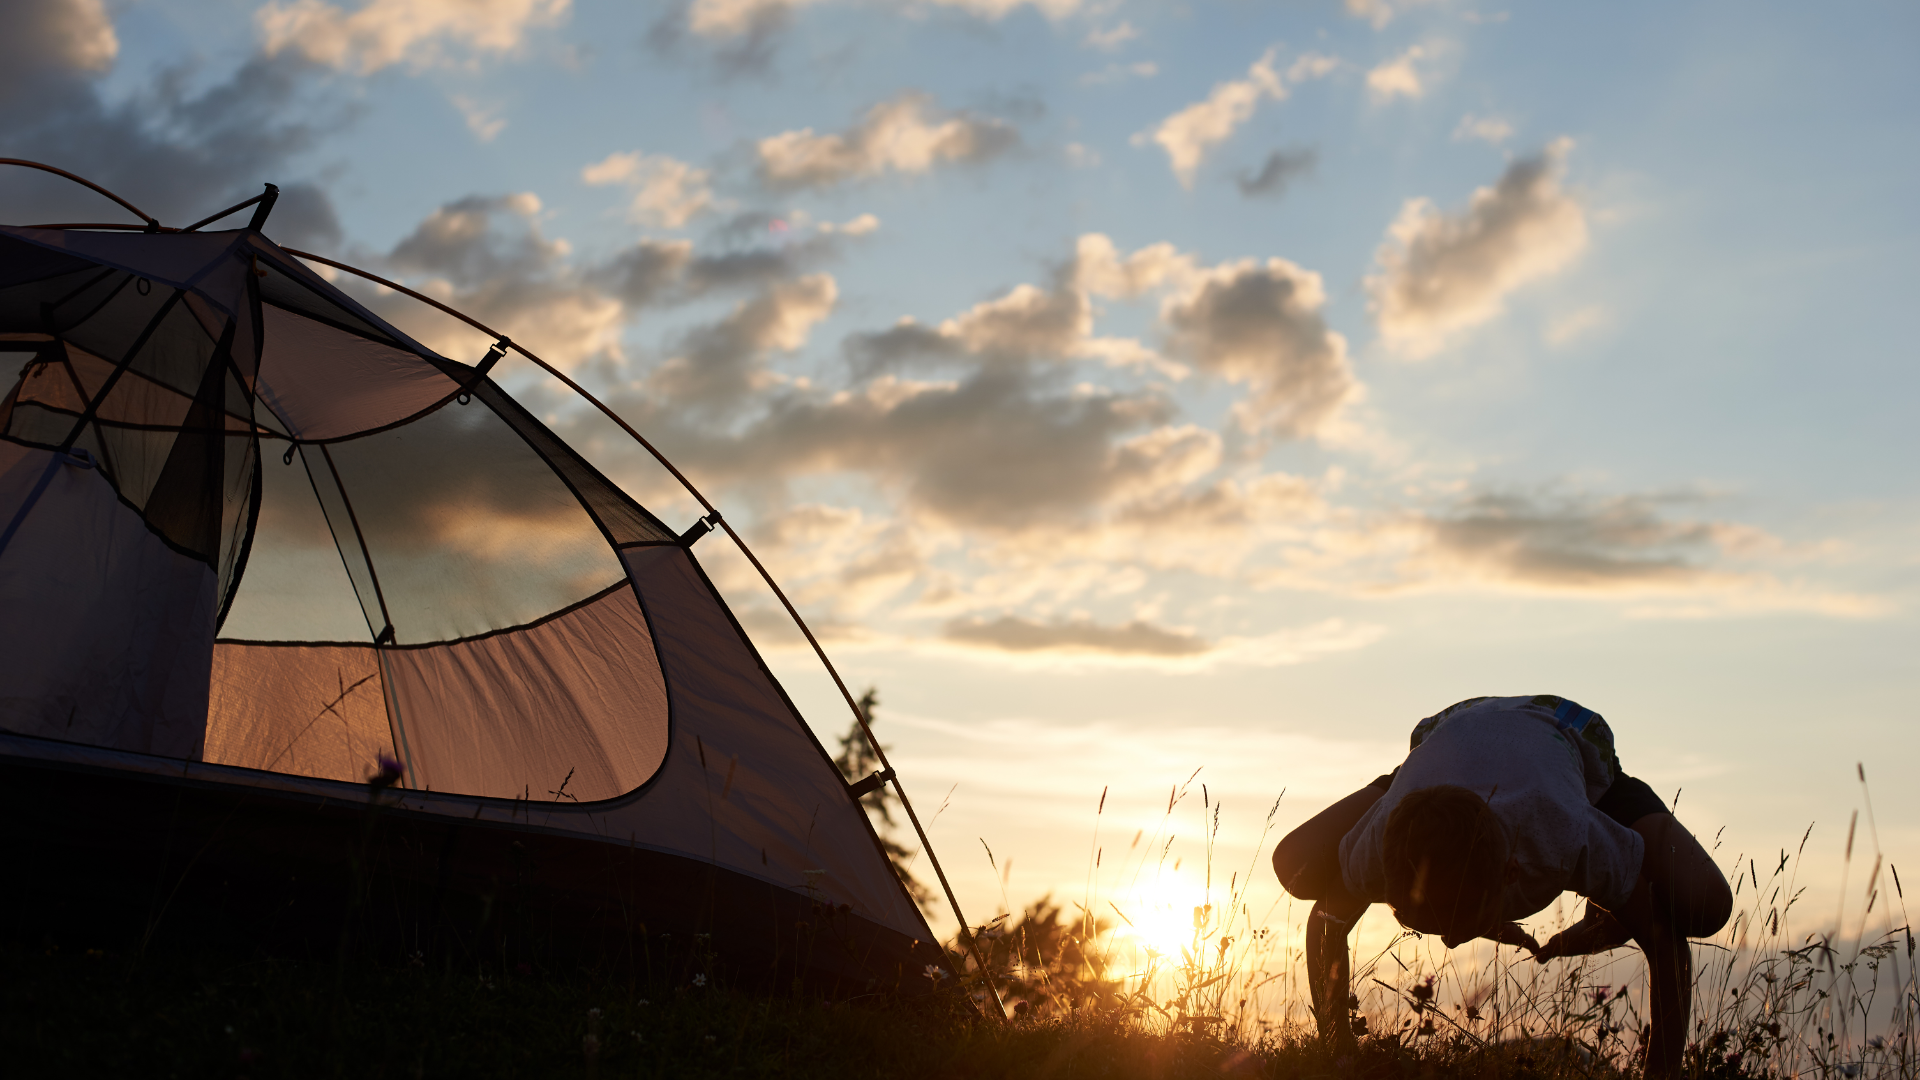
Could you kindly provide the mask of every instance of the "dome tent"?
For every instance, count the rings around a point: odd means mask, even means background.
[[[858,801],[892,772],[848,786],[762,661],[691,550],[720,515],[672,530],[550,431],[489,376],[512,349],[620,421],[564,375],[503,337],[472,366],[434,353],[363,306],[261,233],[275,191],[270,185],[247,228],[212,232],[145,226],[0,226],[0,358],[13,385],[0,404],[0,673],[0,742],[15,848],[60,864],[72,911],[110,920],[120,884],[167,889],[166,919],[253,925],[264,910],[318,938],[380,887],[397,925],[360,932],[523,960],[632,947],[635,934],[697,934],[750,979],[801,974],[846,988],[925,988],[933,934],[892,870]],[[381,802],[378,850],[369,849],[368,773],[387,758],[401,767]],[[359,838],[347,900],[297,880],[341,879],[342,836]],[[494,909],[511,892],[517,923]]]

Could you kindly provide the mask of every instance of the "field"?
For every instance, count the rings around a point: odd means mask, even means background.
[[[1190,945],[1129,975],[1113,962],[1114,925],[1046,900],[976,928],[990,976],[950,942],[951,971],[927,973],[944,992],[912,1003],[878,996],[828,1003],[804,994],[754,995],[696,976],[606,978],[591,971],[461,969],[417,955],[378,962],[301,963],[207,952],[124,954],[40,939],[15,926],[0,956],[0,1036],[19,1075],[231,1077],[1147,1077],[1586,1078],[1633,1073],[1645,999],[1630,951],[1537,967],[1513,950],[1447,953],[1409,933],[1356,960],[1353,1005],[1367,1032],[1356,1051],[1336,1057],[1309,1035],[1294,935],[1235,917],[1238,895],[1225,898],[1221,918],[1197,909]],[[1920,1077],[1914,1042],[1920,999],[1901,883],[1877,857],[1855,925],[1844,940],[1795,932],[1797,853],[1783,850],[1773,859],[1731,858],[1742,905],[1718,939],[1697,944],[1690,1077]],[[1011,1020],[994,1020],[988,984],[1008,1002]]]

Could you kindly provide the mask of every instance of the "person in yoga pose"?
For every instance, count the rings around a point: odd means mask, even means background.
[[[1724,926],[1732,910],[1731,890],[1708,854],[1645,783],[1622,772],[1609,726],[1600,715],[1562,697],[1543,696],[1469,698],[1417,723],[1408,756],[1400,766],[1308,820],[1281,840],[1273,855],[1274,870],[1290,895],[1314,902],[1305,937],[1312,1007],[1320,1033],[1337,1046],[1351,1045],[1349,931],[1373,902],[1387,903],[1405,928],[1440,937],[1449,949],[1479,937],[1529,950],[1538,961],[1603,951],[1635,942],[1647,957],[1652,1018],[1646,1061],[1649,1078],[1677,1076],[1685,1044],[1693,983],[1688,939],[1709,936]],[[1566,889],[1587,898],[1580,921],[1540,946],[1517,922],[1547,907]]]

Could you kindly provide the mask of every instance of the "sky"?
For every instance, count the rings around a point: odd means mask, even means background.
[[[571,373],[655,441],[735,524],[797,602],[854,689],[879,688],[879,728],[970,919],[1042,895],[1178,910],[1208,894],[1205,836],[1219,807],[1213,864],[1277,901],[1265,852],[1284,830],[1398,763],[1413,722],[1469,695],[1560,693],[1608,717],[1627,771],[1648,781],[1723,859],[1807,844],[1808,905],[1833,912],[1850,814],[1893,863],[1920,866],[1912,674],[1920,507],[1912,319],[1920,171],[1920,12],[1902,3],[1533,5],[1406,0],[1174,3],[1121,0],[730,0],[615,4],[565,0],[17,0],[0,10],[0,152],[76,170],[179,226],[278,183],[270,237],[396,278],[473,314]],[[697,552],[824,741],[846,729],[845,704],[746,563],[710,538]],[[504,364],[496,377],[672,525],[691,523],[698,506],[605,423],[531,369]],[[5,221],[97,220],[112,208],[42,176],[0,176]],[[358,294],[429,345],[472,363],[487,342],[390,294]]]

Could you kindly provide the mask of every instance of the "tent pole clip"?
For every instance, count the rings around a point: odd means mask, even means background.
[[[289,439],[289,445],[282,457],[283,465],[291,465],[298,450],[299,443],[298,439]]]
[[[698,520],[677,538],[680,546],[689,548],[696,542],[714,528],[721,520],[721,515],[717,510]]]
[[[501,336],[478,365],[474,369],[474,373],[455,395],[457,403],[464,406],[470,403],[473,389],[484,380],[493,368],[505,355],[512,345],[509,337]]]
[[[848,786],[850,797],[856,801],[865,796],[881,789],[884,785],[895,777],[895,772],[891,767],[883,771],[877,771],[857,782]]]

